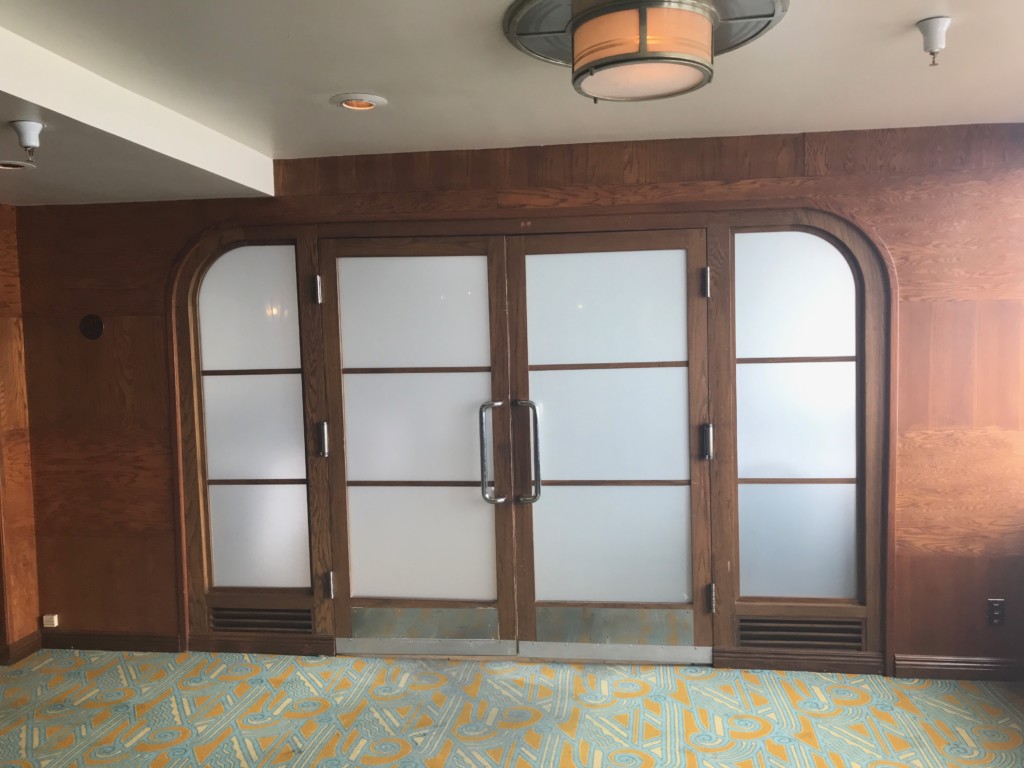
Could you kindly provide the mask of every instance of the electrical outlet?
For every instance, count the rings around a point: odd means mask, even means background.
[[[43,627],[49,629],[58,628],[59,624],[59,614],[44,614],[43,617]]]
[[[990,598],[987,600],[988,610],[988,625],[999,626],[1005,623],[1005,599],[1001,598]]]

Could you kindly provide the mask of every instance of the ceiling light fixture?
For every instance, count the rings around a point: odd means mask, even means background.
[[[331,97],[330,103],[340,107],[356,111],[369,111],[379,107],[385,106],[388,102],[384,97],[370,93],[340,93]]]
[[[946,34],[952,22],[950,17],[941,16],[924,19],[918,22],[917,26],[923,37],[923,43],[924,51],[931,56],[931,66],[938,66],[937,58],[939,53],[946,48]]]
[[[39,139],[43,126],[42,122],[27,120],[17,120],[9,123],[12,129],[16,132],[20,146],[25,150],[27,160],[0,160],[0,170],[18,170],[35,168],[34,155],[40,144]]]
[[[738,48],[764,34],[781,20],[789,8],[789,0],[517,0],[507,10],[503,24],[506,36],[514,46],[534,57],[572,67],[572,84],[578,92],[594,100],[639,101],[665,98],[695,91],[711,81],[714,71],[714,57]]]

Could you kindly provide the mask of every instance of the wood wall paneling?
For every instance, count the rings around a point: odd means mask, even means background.
[[[633,143],[284,161],[275,164],[279,197],[272,199],[28,208],[17,211],[36,492],[46,487],[47,513],[39,525],[40,554],[76,558],[69,577],[44,577],[43,603],[63,606],[79,591],[125,588],[133,601],[159,583],[145,620],[105,598],[74,618],[76,628],[138,633],[176,631],[174,558],[117,555],[145,541],[157,551],[173,552],[172,524],[177,513],[167,487],[173,476],[154,447],[174,452],[168,425],[167,291],[176,260],[202,235],[232,226],[334,222],[332,233],[386,235],[389,221],[422,222],[417,234],[439,234],[442,220],[468,221],[466,233],[526,232],[583,214],[613,213],[628,224],[662,212],[684,224],[688,211],[782,207],[814,208],[842,215],[864,231],[894,262],[899,287],[898,424],[894,594],[896,599],[889,655],[992,658],[1024,654],[1018,624],[992,635],[978,614],[977,600],[1020,576],[1022,508],[1012,490],[1022,471],[1002,452],[1017,444],[1022,431],[1021,313],[1024,306],[1024,126],[1006,125]],[[139,495],[126,494],[142,507],[143,486],[167,497],[165,507],[151,500],[144,534],[103,523],[102,534],[120,545],[107,552],[75,545],[59,531],[74,507],[57,497],[73,497],[86,471],[116,484],[123,475],[120,458],[139,447],[149,457],[137,466]],[[77,320],[85,312],[98,312],[121,339],[118,354],[106,355],[73,336]],[[988,486],[950,487],[942,500],[933,491],[959,473]],[[1024,614],[1024,602],[1008,593],[1007,618]],[[50,456],[64,456],[75,469],[46,470]],[[0,286],[11,280],[0,265]]]
[[[33,651],[38,644],[39,620],[39,595],[36,561],[36,530],[29,428],[28,403],[25,375],[24,344],[15,209],[0,205],[0,601],[2,608],[0,655],[7,661],[13,661]]]

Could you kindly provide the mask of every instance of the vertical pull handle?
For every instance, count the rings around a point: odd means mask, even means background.
[[[709,423],[701,426],[701,457],[703,460],[710,461],[714,459],[714,429],[713,424]]]
[[[512,405],[519,407],[525,407],[530,410],[532,419],[533,451],[533,477],[534,493],[530,496],[517,496],[516,501],[520,503],[535,503],[541,498],[542,488],[540,452],[539,419],[537,405],[531,400],[515,400]]]
[[[318,439],[318,453],[321,458],[329,458],[329,427],[327,421],[322,421],[317,423]]]
[[[499,504],[507,501],[507,497],[491,496],[488,492],[487,478],[488,472],[486,426],[486,412],[505,405],[503,401],[490,401],[482,404],[479,409],[480,466],[481,476],[481,481],[480,485],[482,498],[489,504]]]

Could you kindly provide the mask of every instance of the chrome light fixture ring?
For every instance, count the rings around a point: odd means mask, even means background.
[[[571,66],[572,52],[570,25],[572,18],[572,0],[514,0],[508,8],[503,18],[503,32],[513,46],[531,57],[562,66]],[[719,18],[714,37],[714,52],[716,56],[735,50],[761,37],[782,21],[789,9],[790,0],[712,0]]]
[[[713,78],[713,68],[710,64],[695,57],[683,57],[675,53],[646,52],[641,59],[634,55],[626,55],[609,57],[600,61],[597,66],[584,68],[574,74],[572,81],[573,86],[576,91],[587,98],[597,98],[581,89],[582,82],[595,71],[602,71],[640,62],[655,62],[662,60],[668,63],[675,63],[692,68],[703,73],[704,77],[698,85],[653,97],[644,97],[642,101],[654,101],[673,97],[693,92],[709,84]],[[631,97],[621,97],[601,96],[600,101],[631,102],[641,100]]]
[[[571,17],[568,30],[571,34],[581,25],[595,18],[611,13],[627,10],[643,10],[653,8],[666,8],[676,10],[687,10],[700,13],[710,19],[714,25],[719,22],[720,17],[714,4],[709,0],[592,0],[584,9]]]

